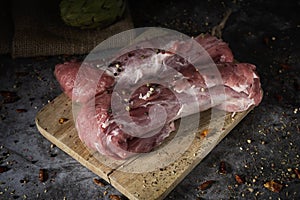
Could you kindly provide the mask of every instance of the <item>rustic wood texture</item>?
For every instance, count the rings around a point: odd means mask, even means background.
[[[90,151],[79,139],[74,125],[72,110],[72,102],[63,94],[56,98],[42,109],[36,116],[36,124],[39,130],[44,137],[78,161],[83,165],[107,181],[130,199],[163,199],[191,170],[231,131],[252,109],[239,113],[232,117],[232,113],[226,113],[225,122],[220,118],[211,123],[211,111],[200,112],[200,120],[198,115],[192,115],[184,118],[191,122],[198,120],[199,124],[196,129],[192,127],[187,126],[183,128],[184,132],[188,133],[186,137],[192,137],[192,141],[185,152],[184,151],[176,161],[168,165],[149,172],[137,173],[134,168],[139,163],[156,163],[162,159],[167,159],[162,155],[153,153],[151,154],[139,155],[128,160],[124,161],[114,161],[104,157],[95,152]],[[178,146],[184,140],[184,136],[175,137],[171,140],[175,140],[175,150],[176,148],[176,140],[178,140]],[[68,119],[61,123],[58,121],[62,118]],[[208,131],[208,135],[204,136],[205,131]],[[110,163],[109,167],[106,163]],[[177,120],[177,125],[180,123]]]

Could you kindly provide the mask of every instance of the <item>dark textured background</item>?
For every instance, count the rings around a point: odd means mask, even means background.
[[[207,1],[185,0],[167,1],[130,1],[130,6],[134,22],[137,27],[146,26],[160,26],[177,30],[192,36],[209,31],[220,22],[225,12],[230,8],[233,12],[229,18],[223,32],[223,38],[231,47],[237,60],[255,64],[259,73],[264,91],[264,98],[260,106],[256,108],[203,160],[169,195],[166,199],[300,199],[300,179],[295,172],[296,167],[300,170],[300,64],[300,1],[276,1],[266,0],[244,1],[222,1],[213,0]],[[119,192],[108,184],[101,186],[94,184],[93,179],[98,177],[50,143],[40,135],[35,126],[34,119],[37,111],[62,92],[53,75],[54,65],[79,56],[61,56],[20,59],[13,59],[3,54],[0,58],[0,91],[14,91],[20,99],[9,104],[4,96],[0,96],[0,165],[2,170],[8,169],[0,172],[0,199],[109,199],[110,194],[116,194],[125,199]],[[273,180],[284,186],[279,193],[271,192],[262,185],[267,182]],[[216,182],[203,192],[197,188],[208,179]],[[42,168],[47,170],[48,178],[43,184],[38,178],[39,172]],[[219,166],[221,162],[225,162],[226,174],[219,174]],[[237,173],[246,181],[238,185],[234,177]]]

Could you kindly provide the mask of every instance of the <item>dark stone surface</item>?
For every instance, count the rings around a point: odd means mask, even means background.
[[[260,106],[256,108],[194,169],[169,195],[167,199],[300,199],[300,180],[293,170],[300,167],[300,67],[300,50],[299,46],[300,36],[300,1],[225,1],[221,2],[216,0],[206,1],[178,0],[165,3],[161,1],[148,1],[130,1],[131,9],[136,26],[160,26],[177,30],[192,36],[202,32],[206,32],[221,21],[223,13],[230,8],[234,11],[229,18],[223,32],[223,39],[228,42],[234,53],[237,60],[244,62],[249,62],[257,65],[257,70],[261,77],[262,86],[264,90],[264,98]],[[54,65],[73,58],[73,56],[62,56],[21,59],[12,60],[9,56],[1,55],[0,60],[0,91],[14,91],[19,98],[8,98],[7,94],[0,95],[0,164],[2,171],[0,175],[0,199],[109,199],[110,194],[122,195],[107,183],[103,188],[93,183],[93,179],[98,177],[89,171],[41,136],[35,127],[34,120],[37,111],[62,92],[53,75]],[[271,192],[262,185],[267,182],[273,180],[284,186],[279,193]],[[208,179],[216,181],[206,190],[202,191],[197,188]],[[49,178],[44,182],[39,181],[39,169],[46,169]],[[225,162],[227,174],[220,174],[218,170],[221,162]],[[244,184],[238,184],[235,179],[236,173],[245,179]]]

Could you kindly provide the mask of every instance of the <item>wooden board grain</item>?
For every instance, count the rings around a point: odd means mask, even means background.
[[[160,159],[164,159],[162,155],[151,154],[149,155],[140,155],[126,161],[111,161],[108,167],[106,158],[95,152],[90,151],[79,139],[74,125],[74,121],[72,111],[72,103],[63,93],[40,110],[36,117],[36,124],[38,129],[44,137],[78,161],[83,165],[107,181],[130,199],[162,199],[198,164],[251,110],[252,108],[244,112],[238,113],[232,118],[232,113],[226,113],[225,122],[221,119],[214,122],[217,128],[212,128],[213,124],[209,123],[211,114],[210,110],[201,113],[201,119],[196,129],[186,126],[182,130],[194,138],[188,147],[176,160],[168,165],[153,171],[138,173],[133,170],[137,163],[156,163]],[[199,121],[199,117],[192,115],[185,118],[192,123],[195,119]],[[201,134],[205,130],[210,131],[206,137]],[[68,120],[61,124],[59,122],[60,117]],[[182,141],[184,138],[175,138],[172,139]],[[221,123],[221,127],[216,125]]]

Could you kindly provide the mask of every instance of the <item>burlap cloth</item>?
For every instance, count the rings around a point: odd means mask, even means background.
[[[45,1],[37,0],[13,0],[10,5],[7,3],[11,8],[11,12],[6,12],[2,15],[6,16],[1,18],[0,23],[1,27],[5,27],[0,31],[0,54],[10,53],[14,57],[23,57],[44,56],[66,54],[86,54],[101,42],[109,37],[125,30],[133,28],[133,24],[128,11],[123,18],[123,19],[104,29],[100,30],[82,30],[78,28],[70,27],[64,24],[60,17],[59,8],[59,4],[60,0],[49,0]],[[116,46],[120,45],[124,42],[119,40],[120,44],[116,44]]]

